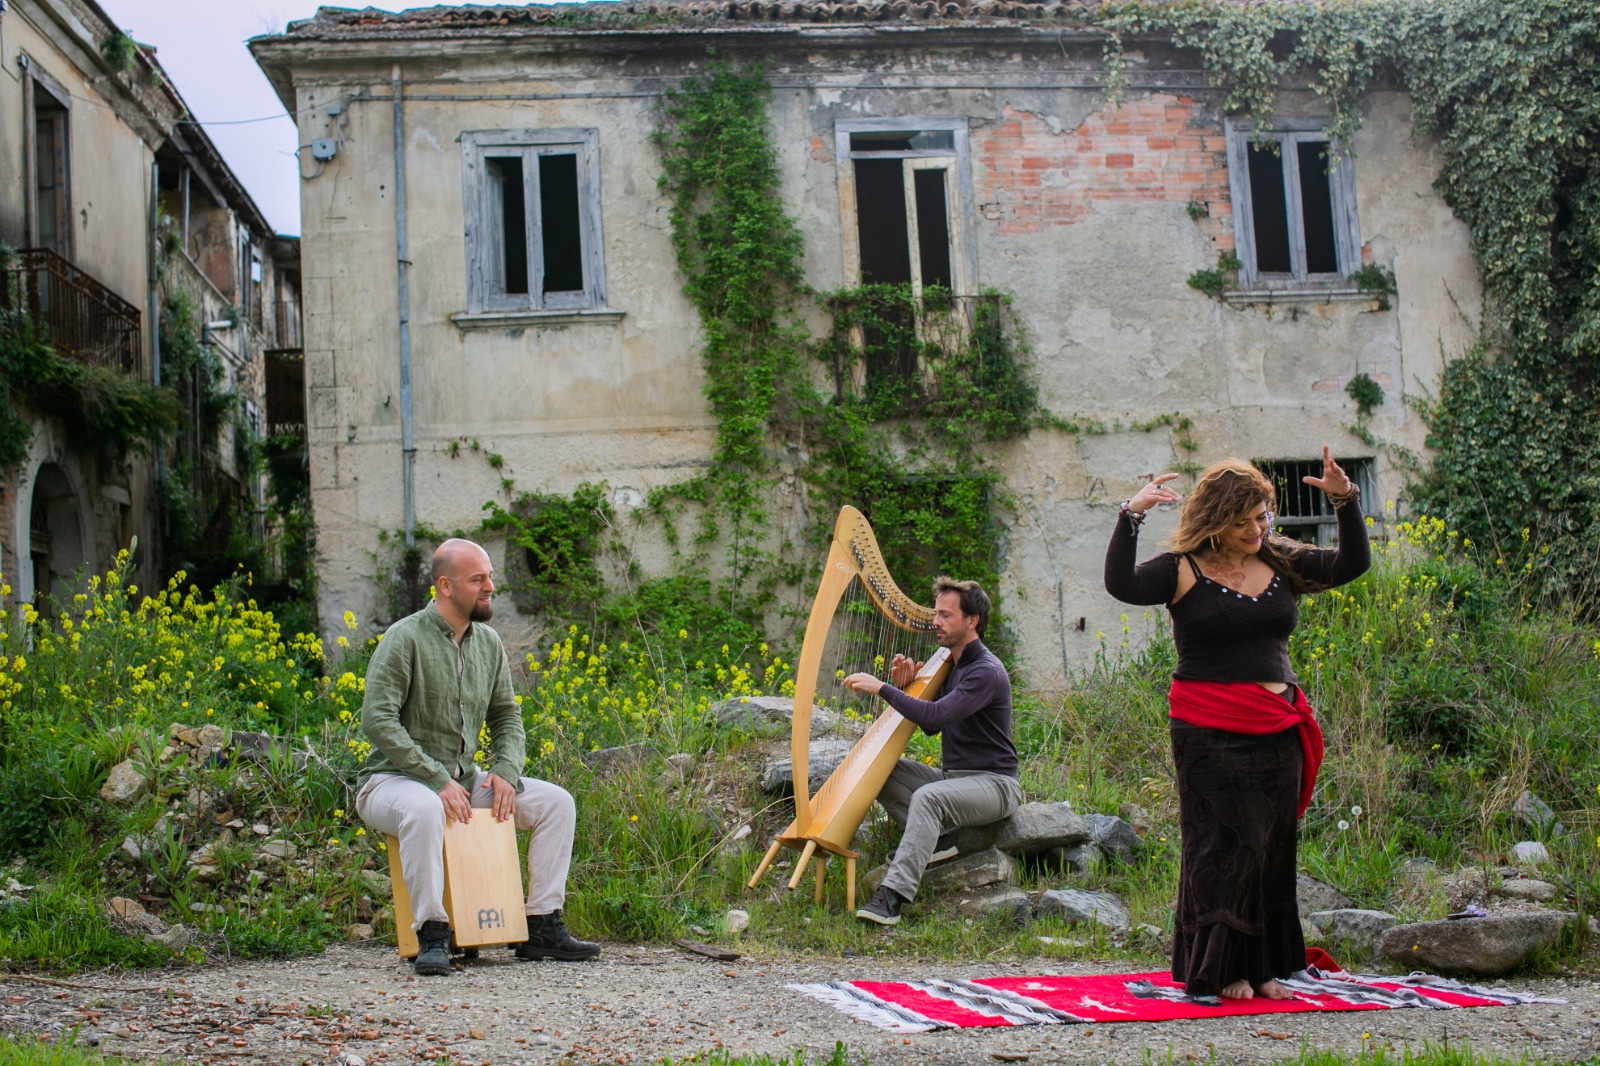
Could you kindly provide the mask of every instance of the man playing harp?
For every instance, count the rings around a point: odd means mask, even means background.
[[[1009,817],[1021,802],[1021,792],[1017,777],[1018,758],[1011,736],[1011,693],[1009,677],[1002,663],[980,642],[992,605],[978,583],[942,577],[935,580],[934,632],[939,645],[949,650],[952,667],[940,698],[922,701],[901,691],[923,665],[896,653],[890,666],[891,684],[866,673],[854,673],[842,681],[847,690],[881,695],[889,705],[928,734],[941,736],[941,769],[910,759],[900,759],[880,792],[877,800],[904,831],[884,881],[855,917],[882,925],[898,924],[902,905],[913,899],[943,831],[965,826],[984,825]]]

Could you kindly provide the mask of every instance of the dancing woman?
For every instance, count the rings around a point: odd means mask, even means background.
[[[1358,490],[1324,447],[1322,476],[1301,479],[1326,493],[1338,519],[1338,548],[1321,549],[1272,533],[1275,487],[1253,464],[1224,459],[1205,470],[1185,505],[1170,550],[1136,566],[1138,528],[1150,507],[1183,499],[1169,485],[1179,474],[1161,474],[1123,503],[1106,557],[1104,583],[1111,595],[1128,604],[1168,606],[1178,662],[1170,692],[1170,729],[1179,799],[1182,848],[1172,963],[1173,976],[1191,995],[1283,999],[1291,994],[1278,980],[1306,967],[1296,896],[1296,828],[1311,796],[1323,749],[1321,731],[1288,659],[1287,641],[1298,619],[1297,596],[1342,585],[1365,573],[1371,558]]]

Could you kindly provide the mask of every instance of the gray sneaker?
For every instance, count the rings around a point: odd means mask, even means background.
[[[451,930],[446,922],[435,920],[424,921],[418,931],[419,951],[413,963],[414,973],[418,975],[435,976],[450,975],[453,970],[449,957]]]
[[[890,926],[898,924],[900,920],[900,910],[904,900],[893,889],[880,885],[866,904],[856,912],[856,917],[861,920],[881,925]]]

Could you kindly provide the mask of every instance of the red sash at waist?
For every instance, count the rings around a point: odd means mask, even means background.
[[[1175,679],[1169,691],[1170,717],[1192,725],[1251,735],[1265,735],[1295,728],[1304,757],[1297,815],[1302,817],[1309,805],[1324,752],[1323,734],[1304,693],[1297,685],[1293,688],[1295,700],[1292,705],[1282,694],[1274,693],[1253,682],[1231,683]]]

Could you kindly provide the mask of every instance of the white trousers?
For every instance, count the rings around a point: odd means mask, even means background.
[[[376,774],[361,788],[356,800],[357,813],[371,829],[398,837],[402,875],[413,907],[414,930],[429,920],[450,922],[443,904],[443,840],[446,818],[442,800],[435,791],[406,775]],[[528,893],[525,910],[528,915],[545,915],[563,906],[575,829],[575,805],[572,796],[558,785],[524,776],[516,801],[514,819],[517,829],[532,831],[527,850]],[[492,807],[493,793],[486,772],[479,770],[470,797],[471,807],[488,811]]]

